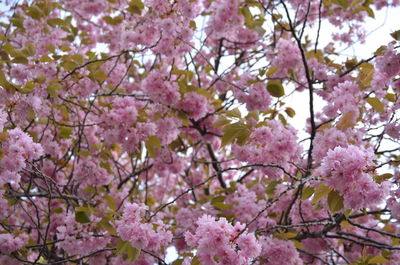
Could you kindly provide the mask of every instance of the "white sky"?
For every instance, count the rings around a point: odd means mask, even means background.
[[[383,9],[375,12],[376,19],[368,18],[364,28],[367,29],[367,37],[365,43],[357,43],[347,48],[337,49],[337,51],[341,51],[344,60],[353,56],[357,56],[358,60],[370,58],[376,50],[376,49],[383,45],[385,45],[394,40],[390,35],[392,32],[400,29],[400,8]],[[309,116],[308,99],[308,93],[296,93],[296,95],[287,99],[286,101],[288,106],[292,107],[296,112],[296,116],[290,120],[291,124],[299,130],[304,130],[305,122]],[[331,33],[337,31],[337,29],[328,23],[324,23],[321,27],[320,43],[319,48],[323,47],[331,41]],[[320,110],[324,104],[320,98],[316,95],[315,99],[316,107],[316,111]],[[299,137],[307,137],[307,134],[300,132]]]

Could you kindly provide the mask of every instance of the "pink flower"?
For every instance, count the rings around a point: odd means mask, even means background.
[[[179,119],[170,117],[165,117],[167,118],[159,119],[156,121],[157,129],[156,134],[159,138],[161,142],[162,145],[167,145],[174,141],[180,133],[179,128],[181,126],[181,122]]]
[[[352,145],[345,148],[341,147],[337,147],[333,150],[329,150],[326,156],[321,163],[321,167],[317,170],[316,174],[321,175],[326,178],[326,183],[341,194],[344,198],[344,205],[349,208],[356,209],[371,206],[381,202],[388,192],[388,188],[385,184],[379,185],[373,181],[371,174],[373,171],[373,159],[375,158],[372,150]]]
[[[194,234],[187,232],[185,234],[186,243],[191,247],[197,247],[197,255],[203,264],[210,264],[243,265],[248,264],[249,261],[259,255],[261,248],[253,234],[243,233],[239,235],[239,232],[245,227],[239,223],[238,223],[233,226],[224,218],[220,218],[217,222],[213,216],[203,215],[197,222],[197,228]]]
[[[116,221],[117,229],[116,229],[118,234],[123,240],[131,242],[132,246],[141,249],[143,248],[149,250],[154,251],[158,251],[161,246],[165,246],[171,242],[172,238],[172,233],[166,229],[166,226],[161,222],[156,222],[155,225],[150,223],[146,223],[142,222],[147,207],[142,204],[130,203],[125,205],[122,218],[121,220]]]
[[[180,102],[180,108],[190,115],[193,119],[197,120],[203,117],[207,114],[208,110],[208,101],[206,97],[195,92],[189,92],[185,94],[183,101]]]
[[[160,103],[173,106],[179,101],[180,97],[179,88],[175,82],[169,82],[166,74],[164,70],[153,70],[147,77],[142,84],[145,91],[150,97],[153,100]]]
[[[280,240],[275,238],[269,237],[260,237],[260,241],[262,248],[260,257],[262,258],[262,264],[273,265],[283,265],[281,264],[290,265],[302,265],[303,263],[299,256],[299,254],[296,249],[293,242],[284,240]]]

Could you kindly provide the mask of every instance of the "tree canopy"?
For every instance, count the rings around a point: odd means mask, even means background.
[[[392,33],[392,41],[360,57],[345,55],[340,50],[363,42],[369,29],[364,25],[378,10],[400,6],[400,0],[56,0],[15,0],[2,3],[0,21],[0,263],[6,265],[26,264],[151,265],[203,265],[400,264],[400,114],[400,30]],[[294,121],[300,112],[307,115],[300,125]],[[304,101],[299,109],[290,104],[294,101]]]

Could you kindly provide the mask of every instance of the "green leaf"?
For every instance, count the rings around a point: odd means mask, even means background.
[[[90,221],[90,219],[88,213],[83,211],[77,211],[79,212],[75,212],[75,220],[79,223],[89,223]]]
[[[333,3],[340,6],[344,8],[347,8],[348,6],[348,1],[346,0],[332,0],[332,4]]]
[[[279,236],[280,238],[285,239],[295,238],[298,234],[298,232],[285,232],[287,233],[279,234]]]
[[[342,115],[342,116],[337,127],[342,130],[348,128],[353,127],[355,124],[353,120],[353,116],[356,114],[353,112],[349,112]]]
[[[228,117],[241,118],[241,113],[239,109],[237,108],[235,108],[231,110],[228,110],[224,113],[226,113]]]
[[[14,49],[15,51],[14,47],[9,43],[7,43],[3,45],[2,48],[6,53],[14,57],[13,55],[15,54]]]
[[[44,14],[41,9],[37,6],[32,6],[30,7],[26,7],[26,14],[34,19],[38,20],[44,16]]]
[[[1,86],[7,90],[8,91],[15,91],[16,89],[16,87],[12,84],[8,82],[4,74],[1,70],[0,68],[0,86]]]
[[[41,255],[38,261],[40,263],[47,263],[47,260],[42,256]]]
[[[50,56],[46,55],[43,55],[42,57],[41,55],[40,62],[53,62],[53,60]]]
[[[11,62],[13,63],[20,64],[28,64],[29,62],[27,58],[22,56],[17,56],[19,57],[15,57]]]
[[[223,129],[224,134],[221,140],[221,145],[224,146],[228,144],[233,142],[236,138],[240,145],[244,144],[245,140],[247,139],[251,132],[243,122],[237,122],[235,123],[226,125]]]
[[[117,255],[126,252],[129,242],[123,240],[119,238],[117,242],[116,249],[116,253]]]
[[[24,94],[28,94],[32,92],[35,86],[35,84],[31,81],[30,81],[26,83],[25,86],[20,88],[19,91],[20,93]]]
[[[67,139],[71,137],[69,136],[71,136],[73,132],[71,128],[64,127],[60,127],[60,134],[59,134],[61,139]]]
[[[293,118],[296,114],[295,110],[289,107],[288,106],[285,110],[285,111],[288,115],[289,117]]]
[[[94,70],[90,73],[90,77],[94,80],[97,80],[99,82],[104,82],[107,78],[107,76],[103,70],[99,68],[98,68]]]
[[[312,201],[314,204],[317,203],[323,199],[331,190],[328,186],[321,184],[323,185],[318,186],[315,190],[315,192]]]
[[[159,138],[156,136],[149,136],[145,144],[145,145],[150,157],[155,158],[157,154],[157,150],[161,147],[161,144]]]
[[[374,12],[372,8],[368,6],[365,6],[364,10],[365,10],[370,17],[375,18],[375,16]]]
[[[231,122],[230,121],[230,120],[223,116],[222,116],[212,125],[218,127],[223,126]]]
[[[24,20],[22,17],[13,17],[15,18],[11,18],[10,21],[15,27],[22,29],[24,29],[24,28],[23,24]]]
[[[225,126],[223,130],[224,134],[221,140],[221,145],[224,146],[232,142],[235,138],[238,132],[238,130],[240,130],[238,123],[233,123],[235,124],[229,124],[226,126]]]
[[[123,20],[123,16],[121,14],[120,16],[114,17],[107,16],[103,17],[103,19],[106,23],[110,25],[115,25],[113,26],[121,24]]]
[[[395,40],[400,41],[400,30],[396,30],[398,31],[395,31],[390,34]]]
[[[396,95],[392,93],[387,93],[385,96],[386,99],[392,102],[396,102]]]
[[[128,12],[135,14],[141,15],[142,9],[144,9],[144,5],[141,0],[132,0],[128,3],[129,7],[127,9]]]
[[[76,152],[76,155],[86,157],[90,156],[92,153],[88,150],[81,150],[78,152]]]
[[[343,204],[343,198],[337,191],[333,190],[329,193],[328,198],[328,200],[327,198],[329,208],[332,212],[336,212],[342,209],[344,205]]]
[[[287,122],[285,118],[282,114],[279,114],[278,117],[281,121],[284,126],[285,124],[286,126]]]
[[[69,57],[75,62],[79,64],[83,64],[84,63],[84,59],[83,55],[79,54],[74,54]]]
[[[246,127],[239,131],[239,132],[236,137],[237,141],[237,144],[242,145],[240,146],[244,145],[247,139],[250,135],[251,134],[251,130],[248,128]]]
[[[21,50],[21,51],[24,56],[29,57],[34,56],[36,52],[36,48],[34,44],[32,43],[26,43],[25,46],[25,48]]]
[[[390,262],[390,261],[382,256],[375,256],[368,260],[368,264],[382,264]]]
[[[194,31],[198,28],[197,27],[196,22],[192,20],[191,22],[190,20],[189,27],[190,28]]]
[[[51,210],[53,211],[51,212],[56,213],[62,213],[64,211],[63,208],[55,208]]]
[[[9,135],[6,131],[4,132],[0,132],[0,143],[5,142],[7,139]]]
[[[383,113],[384,111],[384,106],[383,104],[379,99],[374,97],[371,97],[366,99],[369,104],[375,109],[379,112]]]
[[[106,200],[107,204],[112,210],[116,210],[117,208],[117,204],[115,198],[109,195],[105,195],[103,198]]]
[[[234,207],[233,206],[232,204],[226,204],[222,202],[216,202],[212,204],[215,209],[222,210],[230,210]]]
[[[4,61],[10,61],[10,58],[8,54],[3,50],[1,50],[0,53],[0,59]]]
[[[51,27],[62,26],[67,26],[68,24],[67,22],[62,19],[58,18],[47,19],[47,24],[51,26]]]
[[[350,7],[354,7],[358,5],[359,4],[360,4],[366,0],[353,0],[350,6]]]
[[[267,89],[270,94],[275,97],[281,97],[285,95],[285,92],[281,82],[277,81],[269,81],[267,84]]]
[[[50,96],[54,98],[55,97],[57,97],[57,93],[55,93],[59,90],[62,90],[62,87],[60,83],[56,82],[50,82],[50,84],[48,85],[46,89]]]
[[[0,85],[3,86],[8,83],[8,82],[2,70],[0,68]]]
[[[214,203],[219,203],[224,202],[224,201],[226,198],[226,196],[218,196],[214,197],[211,201],[212,206]]]
[[[270,182],[267,186],[265,190],[265,192],[269,195],[273,195],[276,189],[276,186],[281,182],[274,180]]]
[[[308,199],[309,198],[313,195],[315,190],[313,190],[315,189],[309,186],[307,186],[303,188],[302,193],[301,199],[304,200]]]
[[[110,235],[116,236],[117,234],[116,230],[114,228],[109,222],[106,218],[103,218],[97,225],[105,230],[109,232]]]
[[[279,70],[279,67],[271,67],[271,69],[270,67],[266,73],[266,76],[269,77],[270,76]]]
[[[132,262],[136,261],[139,256],[141,252],[141,250],[133,247],[129,242],[129,244],[127,248],[128,259]]]
[[[109,174],[112,174],[113,171],[112,170],[110,163],[102,161],[100,161],[100,167],[104,168],[105,169],[106,169]]]
[[[182,264],[184,260],[185,259],[178,259],[174,261],[171,265],[182,265]]]
[[[60,66],[62,66],[65,70],[70,71],[71,71],[78,67],[78,66],[75,62],[69,61],[65,61],[61,63]],[[92,77],[93,80],[93,76],[89,76]]]
[[[201,265],[201,263],[197,256],[194,256],[192,260],[191,265]]]
[[[376,182],[379,183],[380,183],[393,177],[393,174],[387,173],[381,175],[377,175],[373,177]]]
[[[44,47],[49,51],[53,53],[55,53],[55,46],[50,44]]]
[[[125,253],[127,254],[129,260],[133,262],[136,261],[140,254],[141,250],[133,247],[130,242],[126,241],[123,240],[119,238],[117,242],[116,251],[116,253],[117,255]]]

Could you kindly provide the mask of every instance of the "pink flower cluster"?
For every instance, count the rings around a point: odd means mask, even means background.
[[[259,127],[254,129],[249,138],[248,143],[242,146],[236,145],[233,146],[233,152],[238,160],[251,163],[274,164],[279,164],[283,167],[289,167],[290,162],[296,163],[300,159],[301,148],[297,142],[296,130],[289,125],[284,126],[280,121],[271,120],[273,121],[268,121],[268,126]],[[264,167],[261,170],[270,177],[278,178],[283,175],[281,169]]]
[[[390,197],[387,201],[387,205],[388,209],[390,209],[392,217],[398,220],[400,220],[400,189],[396,190],[393,190],[391,193],[392,197]]]
[[[168,105],[175,106],[178,102],[180,98],[179,88],[175,82],[168,82],[168,75],[165,69],[161,70],[153,70],[147,77],[143,82],[143,88],[150,98],[156,102]]]
[[[125,97],[123,98],[118,98],[113,101],[112,108],[109,112],[105,114],[104,122],[105,122],[111,126],[119,125],[122,127],[129,127],[135,124],[138,115],[136,107],[137,101],[133,98]]]
[[[344,198],[344,206],[348,208],[357,209],[375,205],[383,200],[388,192],[388,187],[386,181],[380,185],[375,182],[374,181],[371,175],[374,170],[374,166],[373,159],[375,158],[372,150],[352,145],[347,146],[349,147],[337,147],[333,150],[329,150],[326,156],[321,163],[321,167],[317,170],[317,174],[326,178],[326,183],[332,188],[339,192]]]
[[[354,145],[358,145],[362,146],[363,144],[362,139],[365,133],[362,129],[349,128],[343,131],[333,127],[332,128],[328,128],[318,132],[314,140],[314,145],[313,156],[316,166],[319,166],[322,160],[326,155],[329,150],[333,149],[338,146],[343,147],[347,147],[350,143],[350,142]]]
[[[301,62],[301,55],[299,49],[296,44],[296,43],[288,39],[280,38],[276,45],[276,49],[274,54],[270,56],[272,61],[271,64],[272,66],[280,68],[270,77],[282,77],[282,75],[287,75],[289,69],[296,70],[299,66]]]
[[[176,155],[176,154],[167,149],[160,149],[154,161],[154,168],[156,171],[158,176],[163,177],[167,177],[170,173],[174,176],[180,173],[184,170],[185,164],[185,159]],[[161,188],[165,190],[165,187]]]
[[[250,222],[254,216],[256,216],[258,212],[260,212],[263,207],[265,203],[264,201],[259,201],[255,192],[249,189],[243,184],[238,184],[236,191],[232,195],[227,198],[225,202],[229,204],[233,205],[233,209],[227,213],[234,214],[236,218],[239,222],[246,223]]]
[[[85,14],[89,15],[89,17],[92,15],[96,15],[100,13],[106,9],[106,4],[101,0],[85,1],[73,0],[67,2],[67,7],[73,10],[75,10],[81,13],[81,14]]]
[[[97,161],[99,159],[92,159],[85,157],[81,157],[79,161],[76,166],[76,168],[74,173],[76,177],[76,181],[80,182],[80,188],[84,188],[88,186],[95,186],[100,187],[98,186],[106,185],[110,183],[112,179],[112,175],[109,174],[104,168],[100,167]]]
[[[162,145],[167,145],[176,140],[180,132],[179,128],[181,125],[181,121],[178,119],[174,117],[164,117],[166,118],[158,119],[156,122],[157,127],[156,132],[157,137],[159,138]]]
[[[315,160],[315,162],[318,166],[322,160],[326,155],[329,150],[333,149],[338,146],[345,147],[348,145],[347,137],[346,137],[345,133],[340,130],[336,128],[329,128],[322,131],[317,134],[314,140],[314,144],[313,157]]]
[[[387,78],[391,78],[400,73],[400,54],[396,53],[394,50],[393,46],[389,45],[387,49],[383,55],[382,56],[378,56],[375,61],[376,68],[379,72],[384,73]]]
[[[328,95],[326,99],[331,104],[326,105],[323,109],[323,111],[327,116],[332,118],[337,116],[339,114],[343,114],[352,113],[351,120],[355,122],[359,115],[359,105],[361,101],[362,97],[359,86],[355,82],[351,81],[345,81],[338,84],[334,87],[332,92]]]
[[[197,249],[197,255],[202,264],[214,265],[218,264],[231,265],[242,265],[249,264],[253,259],[259,255],[261,251],[261,247],[253,234],[246,233],[238,234],[245,227],[237,222],[233,227],[225,218],[221,218],[217,222],[213,216],[203,215],[197,222],[197,228],[194,234],[190,232],[185,232],[185,239],[188,245]]]
[[[0,132],[2,132],[4,128],[7,121],[7,116],[6,112],[4,112],[1,108],[0,111]]]
[[[7,234],[0,234],[0,257],[2,253],[8,255],[17,250],[22,248],[27,242],[28,237],[26,234],[22,234],[19,236],[15,236],[12,234],[5,233]]]
[[[151,251],[159,251],[162,246],[167,246],[171,241],[173,236],[171,232],[167,230],[167,227],[160,221],[155,222],[154,224],[142,222],[142,218],[143,218],[147,209],[147,206],[134,203],[129,203],[125,205],[122,218],[121,220],[116,221],[117,231],[118,234],[122,239],[131,243],[133,247],[140,249],[145,249]]]
[[[32,160],[37,159],[43,154],[43,150],[40,144],[34,143],[32,137],[31,137],[20,129],[16,128],[11,130],[7,131],[8,135],[7,139],[2,146],[4,155],[0,162],[0,186],[1,186],[7,183],[11,183],[15,184],[19,182],[21,177],[18,172],[27,166],[26,160]]]
[[[257,82],[249,86],[249,90],[247,94],[241,90],[237,89],[235,91],[235,95],[239,101],[246,104],[246,108],[250,111],[256,110],[265,111],[269,109],[272,99],[265,86],[265,83],[261,82]],[[242,86],[248,86],[246,81],[253,76],[247,75],[249,76],[242,77],[239,83]]]
[[[266,237],[262,236],[259,241],[262,247],[262,251],[260,256],[261,260],[258,264],[275,265],[283,265],[281,264],[290,265],[302,265],[303,261],[300,258],[295,246],[293,242],[285,240],[282,240],[271,237]]]
[[[385,129],[385,133],[394,139],[400,139],[400,124],[395,122],[390,123],[386,124]]]
[[[372,82],[375,94],[378,94],[378,96],[386,94],[386,88],[392,83],[395,87],[395,83],[391,79],[400,73],[400,54],[396,53],[392,45],[388,45],[386,50],[384,54],[380,56],[375,59],[375,70]]]
[[[210,107],[208,106],[208,102],[207,98],[203,95],[199,94],[195,92],[189,92],[184,95],[184,99],[180,102],[180,108],[184,111],[191,117],[195,120],[197,120],[205,116],[207,113]]]
[[[237,27],[243,23],[243,17],[238,11],[238,4],[241,0],[237,0],[227,1],[220,0],[213,2],[210,8],[214,13],[209,23],[216,32],[222,35],[227,34],[234,31],[233,29]]]
[[[85,224],[80,224],[76,223],[74,214],[71,212],[64,217],[64,224],[57,227],[57,238],[61,240],[57,244],[57,246],[63,249],[70,255],[83,255],[91,253],[99,249],[105,248],[107,244],[110,243],[110,237],[106,235],[100,235],[102,234],[96,236],[94,232],[82,232],[82,230],[91,229],[91,225],[97,223],[94,221],[99,221],[92,218],[91,223]],[[79,236],[80,240],[76,240]]]

